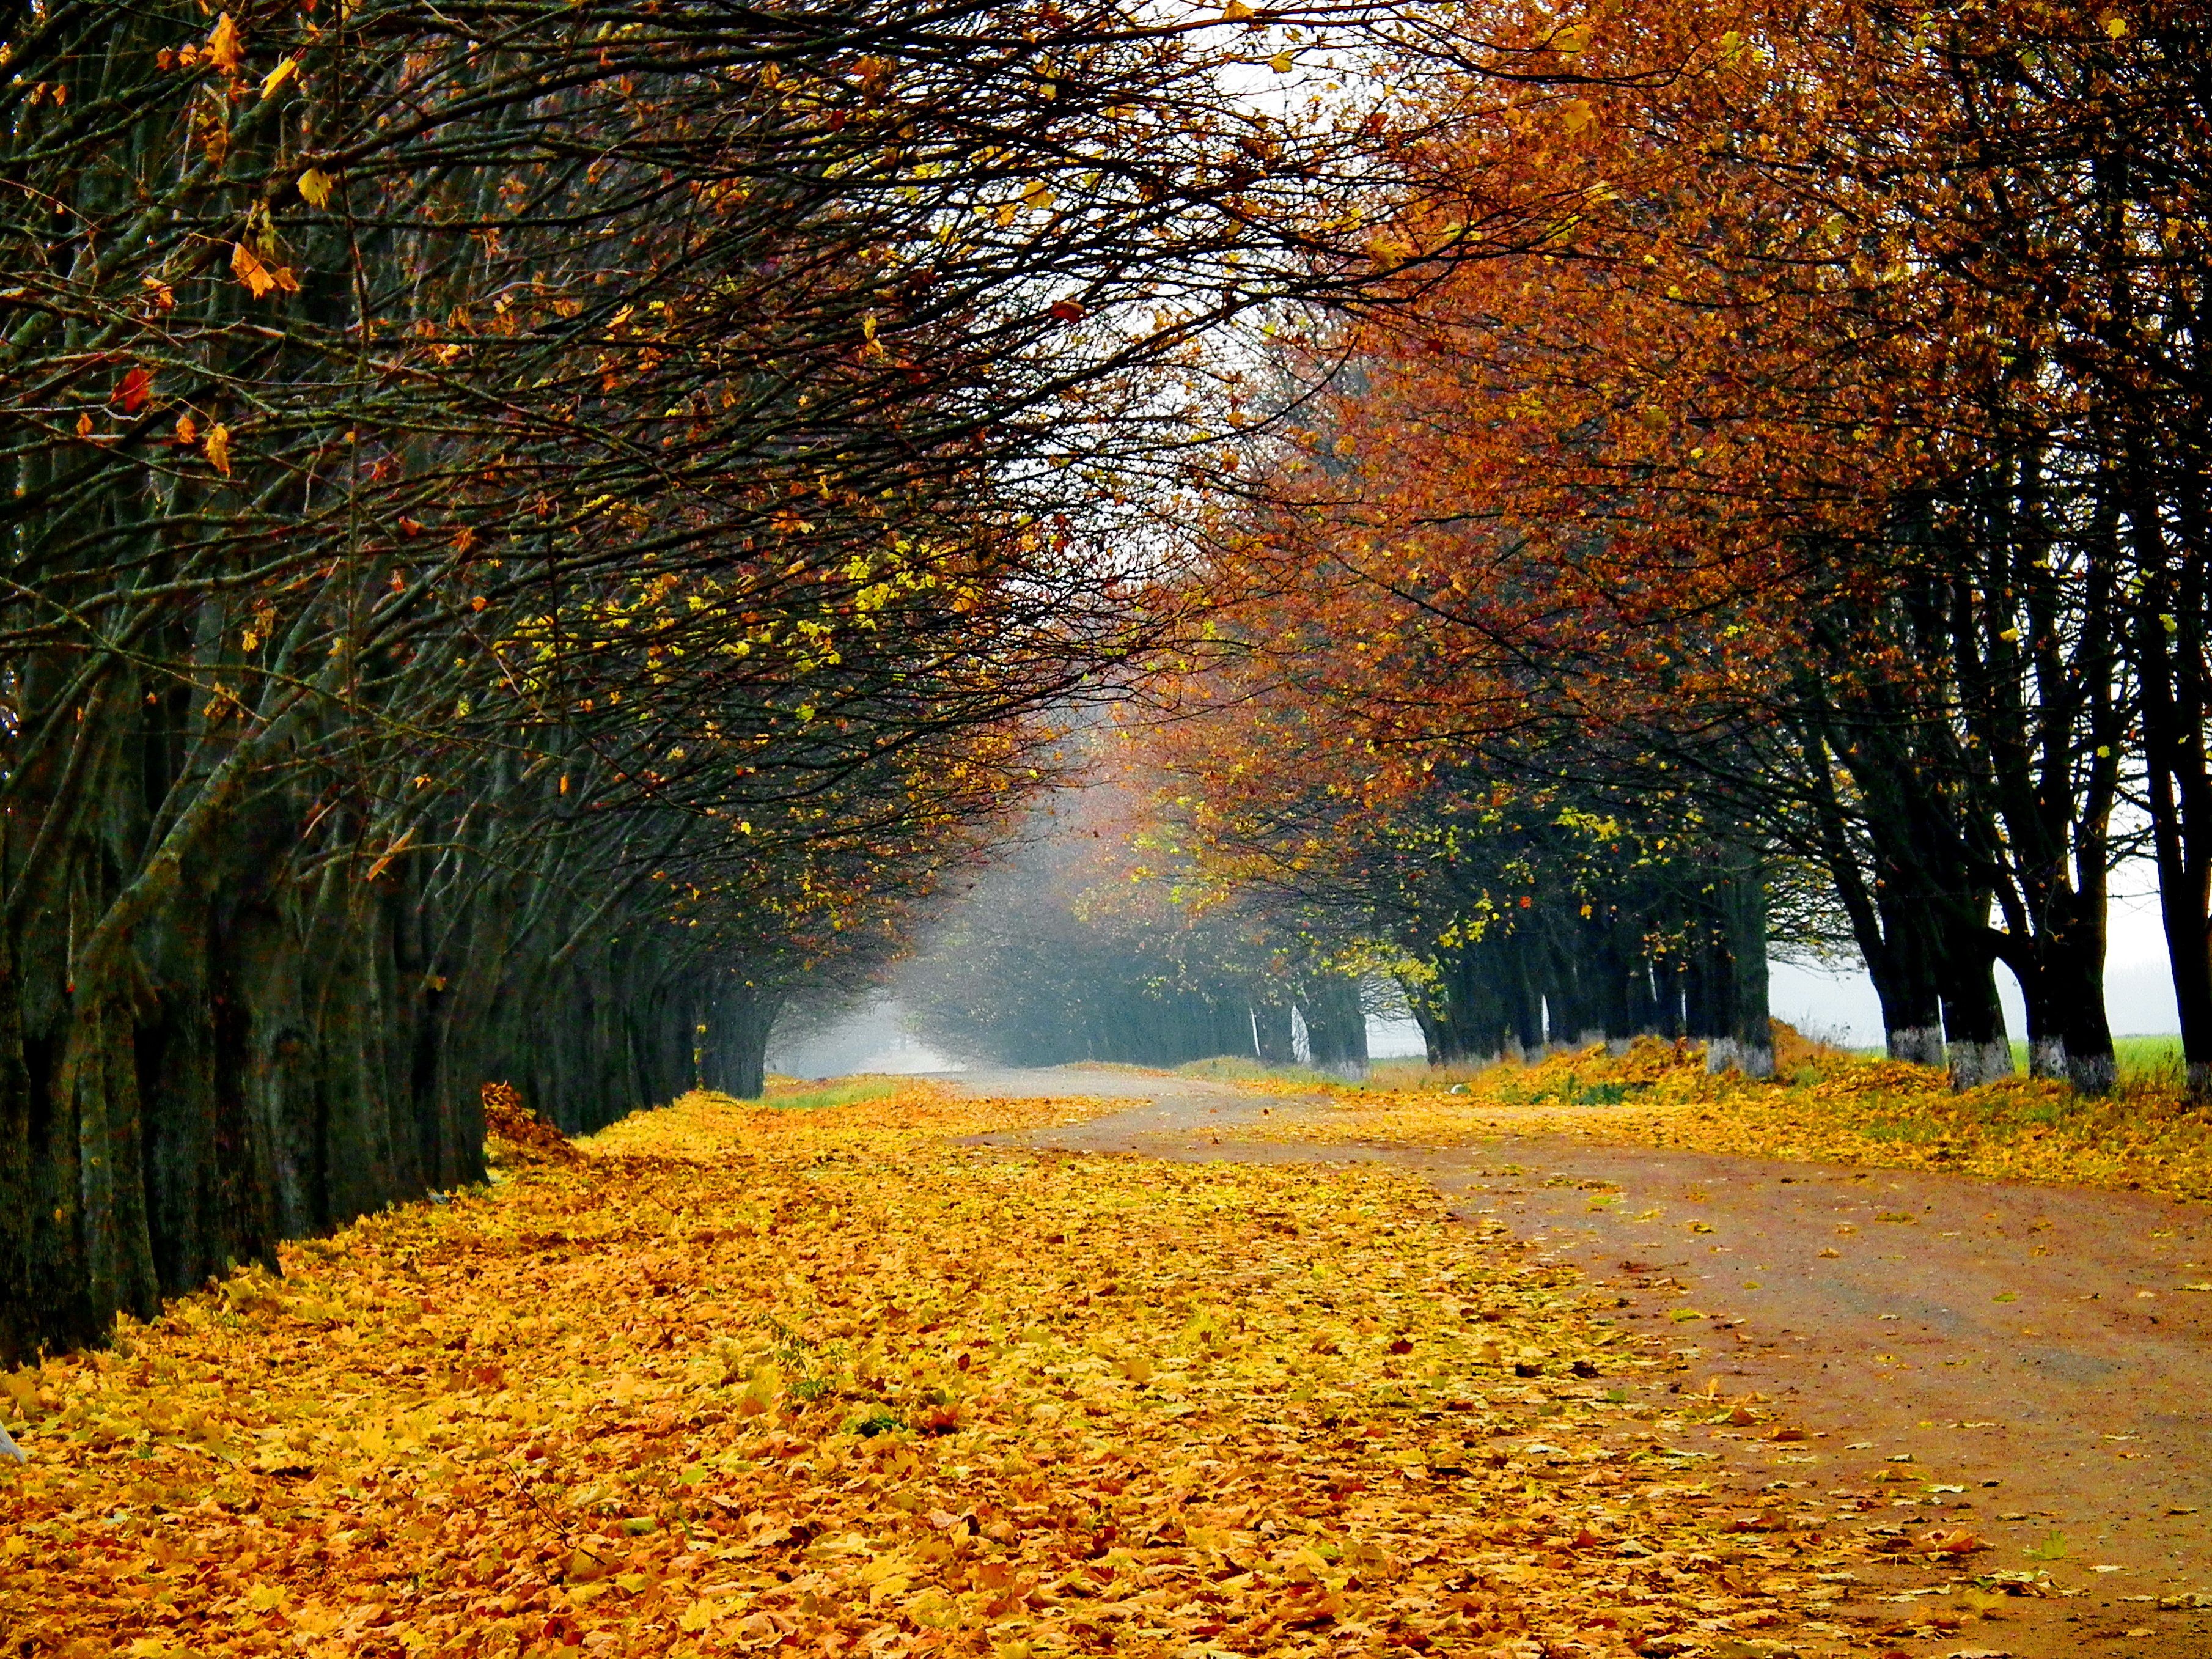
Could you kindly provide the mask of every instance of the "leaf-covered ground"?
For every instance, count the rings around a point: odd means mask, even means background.
[[[1784,1076],[1762,1083],[1705,1073],[1700,1052],[1646,1039],[1620,1057],[1597,1048],[1553,1056],[1534,1066],[1498,1065],[1468,1076],[1455,1091],[1322,1087],[1331,1101],[1328,1112],[1269,1125],[1267,1138],[1447,1146],[1504,1134],[1571,1134],[1623,1144],[1960,1172],[1989,1177],[2060,1182],[2212,1200],[2212,1115],[2167,1081],[2131,1080],[2104,1100],[2077,1097],[2061,1085],[2020,1078],[1955,1094],[1940,1070],[1826,1051],[1791,1056]],[[1297,1080],[1273,1085],[1286,1093],[1316,1093],[1314,1084]]]
[[[1571,1277],[1529,1260],[1497,1230],[1451,1224],[1425,1184],[1372,1168],[1246,1167],[1044,1157],[960,1145],[963,1134],[1070,1120],[1108,1103],[959,1102],[919,1085],[872,1101],[782,1113],[703,1096],[617,1125],[574,1158],[539,1150],[490,1189],[394,1212],[285,1251],[285,1277],[240,1276],[95,1352],[1,1377],[29,1463],[0,1469],[0,1617],[11,1655],[535,1655],[1234,1653],[1821,1654],[1874,1642],[1831,1614],[1861,1558],[1781,1480],[1750,1509],[1705,1492],[1707,1464],[1647,1397],[1656,1360],[1631,1350]],[[1748,1406],[1703,1402],[1767,1445],[1783,1476],[1796,1433]],[[1931,1529],[1912,1546],[1940,1555],[1972,1540]]]

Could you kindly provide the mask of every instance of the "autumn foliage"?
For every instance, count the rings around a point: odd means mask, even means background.
[[[1656,1004],[1551,1023],[1553,1037],[1674,1031],[1742,1047],[1764,1027],[1756,977],[1770,933],[1856,953],[1874,974],[1893,1054],[1948,1063],[1962,1087],[2012,1069],[1992,975],[2002,962],[2024,989],[2033,1070],[2096,1092],[2115,1077],[2101,983],[2107,872],[2132,847],[2154,850],[2191,1067],[2212,1066],[2207,891],[2191,827],[2203,815],[2202,392],[2184,372],[2204,276],[2203,21],[2190,7],[1766,8],[1692,3],[1653,10],[1465,9],[1389,34],[1419,122],[1397,135],[1407,187],[1370,221],[1367,258],[1399,283],[1395,303],[1284,331],[1281,384],[1323,389],[1249,407],[1249,441],[1216,477],[1217,567],[1241,604],[1222,651],[1182,661],[1196,735],[1170,725],[1158,745],[1163,796],[1217,878],[1340,900],[1352,930],[1404,949],[1415,997],[1490,952],[1462,1001],[1512,1003],[1534,970],[1547,1007],[1579,1011],[1583,966]],[[1719,945],[1727,1012],[1665,990],[1701,932]],[[1739,881],[1764,890],[1767,917],[1728,896]],[[1511,1035],[1482,1012],[1478,1053]]]
[[[9,281],[0,295],[10,587],[0,605],[6,908],[0,931],[0,1356],[98,1338],[111,1320],[386,1202],[478,1175],[481,1085],[507,1079],[539,1115],[574,1132],[705,1082],[757,1093],[766,1036],[790,988],[864,976],[1048,767],[1048,708],[1189,623],[1189,592],[1122,532],[1148,504],[1095,488],[1190,413],[1179,385],[1206,319],[1336,279],[1315,262],[1298,198],[1316,179],[1356,179],[1361,155],[1320,127],[1308,142],[1218,90],[1249,49],[1241,31],[1151,28],[1089,6],[732,9],[708,0],[626,7],[247,3],[61,7],[9,24]]]

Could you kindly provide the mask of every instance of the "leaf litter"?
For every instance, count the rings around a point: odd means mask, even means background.
[[[1735,1073],[1708,1074],[1698,1048],[1646,1038],[1620,1056],[1598,1047],[1552,1055],[1534,1065],[1494,1064],[1448,1092],[1297,1081],[1247,1083],[1273,1092],[1328,1097],[1327,1113],[1236,1129],[1240,1139],[1447,1146],[1503,1135],[1567,1135],[1623,1145],[1899,1168],[2148,1191],[2194,1200],[2212,1200],[2212,1112],[2166,1080],[2127,1080],[2105,1098],[2076,1096],[2064,1084],[2019,1076],[1957,1093],[1941,1069],[1856,1056],[1797,1041],[1809,1054],[1785,1078],[1753,1082]]]
[[[793,1114],[698,1094],[558,1153],[509,1121],[495,1185],[386,1212],[282,1252],[283,1278],[248,1271],[119,1334],[114,1346],[0,1376],[28,1463],[0,1466],[0,1556],[9,1642],[26,1656],[720,1654],[1370,1653],[1749,1656],[1844,1651],[1879,1636],[1832,1620],[1866,1542],[1780,1500],[1764,1509],[1713,1486],[1638,1388],[1665,1360],[1624,1345],[1571,1273],[1534,1261],[1495,1224],[1458,1224],[1425,1182],[1372,1167],[1188,1165],[981,1149],[962,1137],[1079,1121],[1121,1102],[975,1102],[919,1083],[854,1104]],[[1713,1420],[1744,1421],[1747,1403],[1712,1401]]]

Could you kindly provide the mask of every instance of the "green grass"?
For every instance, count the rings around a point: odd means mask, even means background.
[[[886,1097],[908,1085],[908,1079],[887,1077],[860,1077],[838,1080],[822,1087],[811,1087],[797,1080],[772,1082],[762,1103],[775,1110],[809,1110],[844,1106]]]
[[[2115,1052],[2122,1080],[2153,1082],[2165,1080],[2179,1083],[2182,1075],[2183,1061],[2181,1041],[2178,1035],[2118,1036],[2114,1040]],[[2024,1039],[2014,1039],[2011,1043],[2015,1067],[2024,1073],[2028,1066],[2028,1047]]]
[[[2118,1036],[2113,1043],[2123,1079],[2152,1079],[2170,1075],[2178,1083],[2181,1078],[2183,1066],[2181,1040],[2179,1035]]]

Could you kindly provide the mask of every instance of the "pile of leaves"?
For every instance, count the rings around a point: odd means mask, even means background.
[[[976,1133],[1073,1121],[1112,1103],[963,1102],[917,1085],[854,1105],[793,1114],[698,1095],[581,1142],[574,1162],[522,1166],[493,1188],[373,1216],[326,1240],[286,1246],[282,1279],[249,1272],[123,1333],[112,1350],[52,1361],[4,1378],[30,1462],[0,1471],[0,1553],[12,1641],[34,1656],[731,1654],[1322,1653],[1373,1649],[1602,1656],[1835,1651],[1868,1638],[1831,1620],[1858,1549],[1784,1480],[1749,1508],[1706,1487],[1710,1455],[1680,1447],[1686,1424],[1644,1399],[1680,1361],[1632,1350],[1568,1272],[1529,1257],[1492,1224],[1456,1225],[1426,1185],[1377,1168],[1200,1166],[1037,1155],[972,1144]],[[1796,1434],[1777,1431],[1769,1456],[1792,1462]],[[1747,1425],[1761,1415],[1719,1401],[1711,1413]]]
[[[1700,1048],[1645,1039],[1617,1057],[1601,1047],[1551,1056],[1535,1065],[1499,1064],[1446,1091],[1330,1089],[1327,1113],[1270,1121],[1269,1138],[1449,1145],[1498,1134],[1563,1134],[1663,1147],[1893,1167],[1947,1170],[1983,1176],[2137,1189],[2212,1200],[2212,1114],[2167,1079],[2129,1079],[2103,1099],[2077,1096],[2063,1085],[2021,1076],[1957,1093],[1941,1070],[1801,1045],[1784,1076],[1753,1082],[1736,1073],[1708,1074]]]
[[[574,1162],[578,1155],[566,1136],[556,1127],[536,1116],[526,1105],[518,1090],[506,1082],[486,1083],[482,1091],[486,1161],[495,1168],[521,1164]]]

